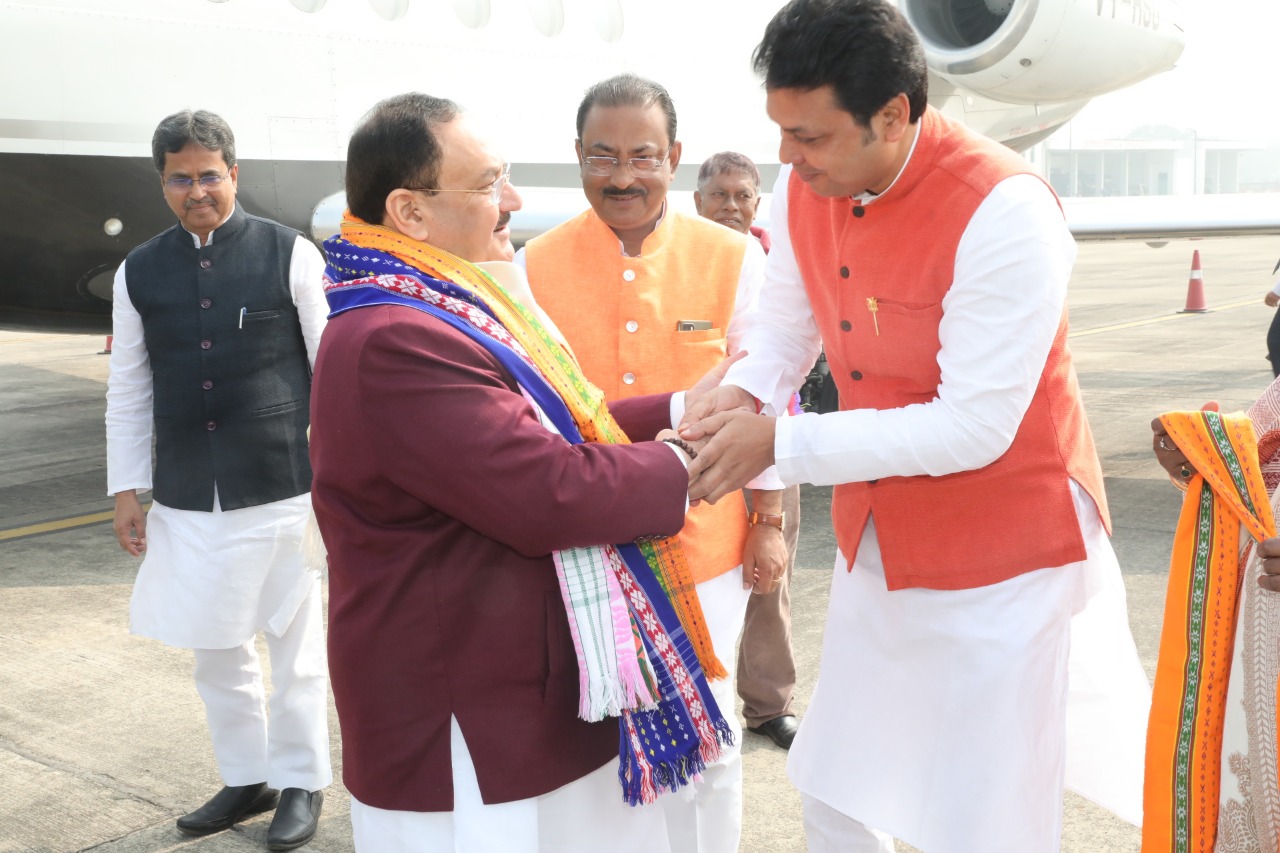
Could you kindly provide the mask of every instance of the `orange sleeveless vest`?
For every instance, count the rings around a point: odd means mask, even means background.
[[[686,389],[727,355],[726,334],[733,311],[747,238],[717,223],[668,210],[656,230],[643,241],[641,257],[624,257],[617,236],[591,209],[529,242],[524,251],[529,282],[536,300],[565,335],[586,376],[612,399]],[[747,530],[745,504],[740,491],[713,505],[703,503],[689,512],[680,535],[696,583],[713,578],[739,566]],[[709,330],[676,331],[679,320],[711,321]],[[640,441],[653,436],[634,436]]]
[[[942,301],[953,281],[956,246],[975,211],[999,180],[1031,170],[1013,153],[950,122],[930,107],[921,119],[916,147],[903,173],[883,197],[864,207],[846,198],[820,198],[793,173],[788,186],[788,224],[797,260],[839,392],[841,409],[888,409],[935,400],[941,377],[937,360]],[[1109,532],[1110,526],[1101,473],[1066,341],[1067,319],[1065,308],[1040,381],[1009,450],[985,468],[942,476],[892,477],[835,486],[832,507],[833,524],[841,551],[852,562],[869,515],[874,515],[888,588],[965,589],[996,583],[1036,569],[1082,561],[1086,555],[1067,479],[1075,479],[1094,500]],[[873,321],[867,299],[875,297],[878,310]]]

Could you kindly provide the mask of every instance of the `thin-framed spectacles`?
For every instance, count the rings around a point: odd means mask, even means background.
[[[661,159],[649,157],[630,158],[625,161],[634,177],[644,176],[653,174],[666,162],[673,146],[669,146]],[[590,156],[584,158],[584,165],[588,173],[595,176],[604,177],[613,175],[619,167],[621,162],[618,158],[606,156]]]
[[[491,202],[495,204],[500,203],[505,186],[510,182],[510,171],[511,167],[508,162],[503,168],[502,172],[491,186],[480,189],[452,189],[406,186],[405,189],[433,193],[451,192],[471,194],[488,194]]]
[[[225,180],[229,177],[229,173],[225,174],[217,174],[203,175],[196,178],[177,176],[165,179],[164,183],[167,188],[176,192],[189,192],[197,182],[207,191],[214,190]]]

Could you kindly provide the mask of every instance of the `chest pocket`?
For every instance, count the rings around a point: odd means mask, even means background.
[[[863,350],[863,363],[876,375],[895,378],[901,381],[903,390],[908,393],[933,395],[940,381],[940,370],[936,359],[940,350],[939,327],[943,314],[941,303],[908,302],[877,298],[872,332],[858,349]],[[874,330],[878,325],[878,335]]]

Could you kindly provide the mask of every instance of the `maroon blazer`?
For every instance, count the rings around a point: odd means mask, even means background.
[[[619,733],[616,719],[591,724],[578,719],[579,683],[572,641],[550,553],[554,550],[679,532],[684,520],[687,473],[672,449],[651,441],[631,445],[571,444],[544,427],[512,378],[483,347],[431,315],[399,305],[352,310],[329,321],[317,357],[311,400],[312,498],[329,559],[329,666],[342,734],[344,784],[360,802],[383,809],[444,812],[453,808],[449,716],[455,716],[471,752],[484,802],[499,803],[542,795],[597,769],[618,753]],[[669,394],[621,401],[610,408],[630,437],[646,440],[669,425]]]

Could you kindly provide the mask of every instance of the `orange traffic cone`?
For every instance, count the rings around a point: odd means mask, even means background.
[[[110,355],[112,351],[113,336],[109,334],[106,338],[106,342],[105,349],[98,354],[105,354]]]
[[[1177,313],[1204,313],[1208,311],[1204,292],[1199,249],[1193,251],[1193,255],[1185,307]]]

